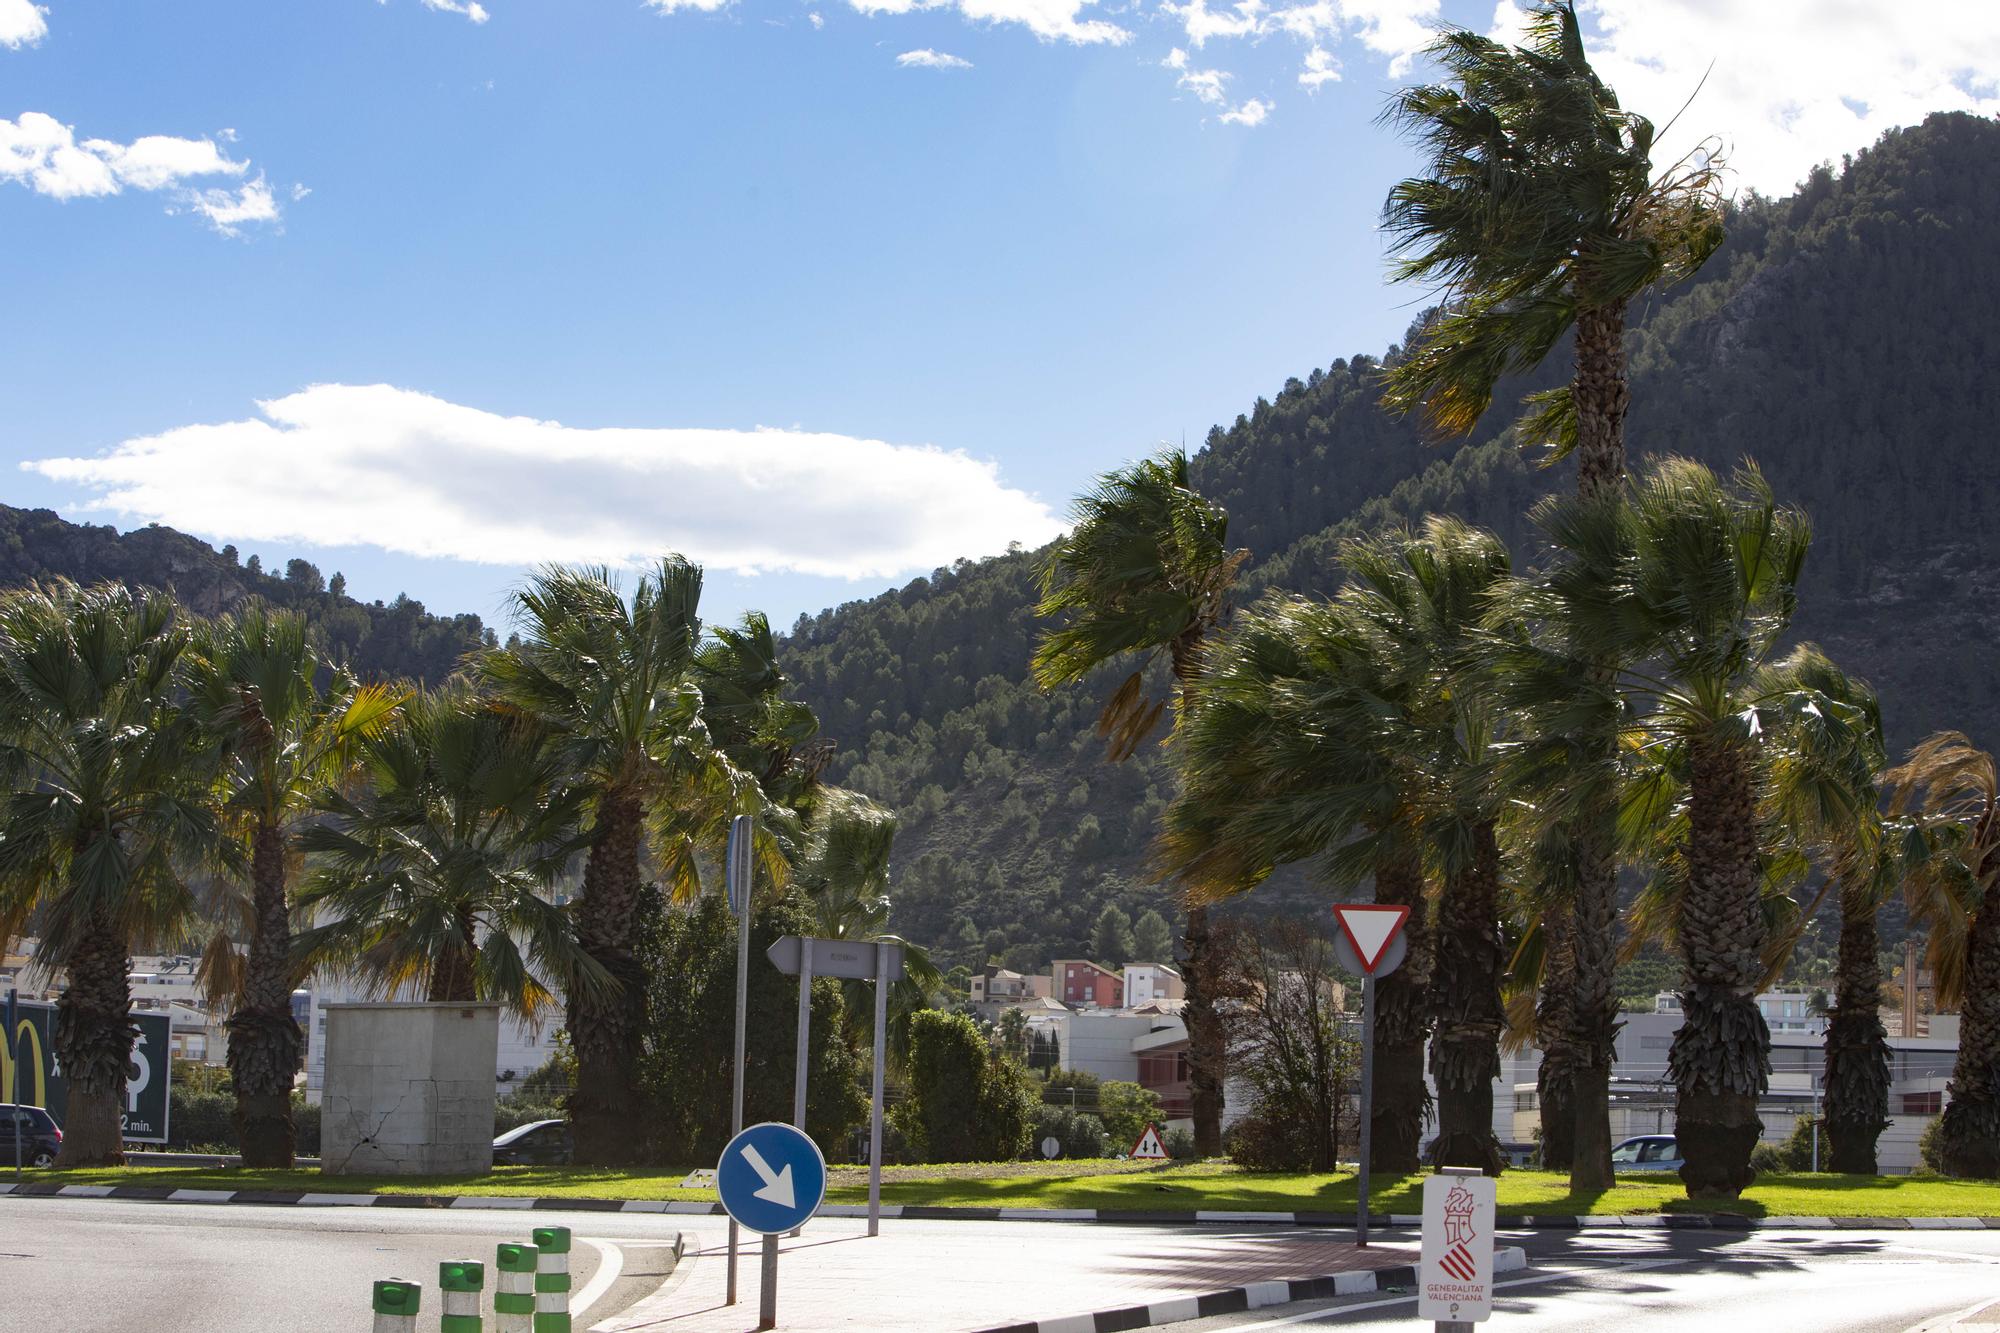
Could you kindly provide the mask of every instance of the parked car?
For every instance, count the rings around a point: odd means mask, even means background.
[[[1642,1135],[1625,1140],[1614,1147],[1611,1156],[1614,1169],[1621,1172],[1662,1172],[1677,1171],[1684,1165],[1674,1135]]]
[[[41,1106],[0,1103],[0,1167],[10,1166],[14,1162],[18,1140],[20,1162],[26,1166],[45,1167],[53,1165],[63,1138],[62,1131],[50,1113]]]
[[[493,1161],[495,1165],[568,1165],[572,1162],[573,1142],[570,1126],[564,1120],[550,1119],[527,1123],[497,1136],[493,1143]]]

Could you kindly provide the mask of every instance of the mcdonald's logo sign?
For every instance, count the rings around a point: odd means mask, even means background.
[[[23,1001],[18,1004],[19,1017],[7,1041],[0,1043],[0,1101],[46,1107],[60,1124],[66,1113],[67,1085],[53,1056],[54,1004]],[[128,1077],[124,1114],[124,1137],[128,1142],[167,1143],[171,1062],[171,1021],[165,1013],[133,1012],[128,1016],[138,1030]]]

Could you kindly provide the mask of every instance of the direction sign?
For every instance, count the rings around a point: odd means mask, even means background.
[[[1481,1322],[1490,1317],[1493,1297],[1493,1270],[1496,1181],[1468,1168],[1448,1168],[1424,1182],[1422,1197],[1423,1218],[1418,1318],[1449,1323]]]
[[[877,942],[813,938],[811,965],[814,976],[869,980],[876,979]],[[767,957],[785,975],[798,975],[801,969],[801,938],[794,936],[783,936],[767,949]],[[886,980],[897,981],[904,977],[903,951],[900,945],[891,944],[883,950],[889,957]]]
[[[810,1136],[788,1124],[769,1122],[747,1127],[730,1140],[716,1167],[716,1189],[727,1214],[748,1231],[768,1236],[793,1231],[816,1213],[824,1200],[828,1174],[822,1154]]]
[[[1340,942],[1348,947],[1339,951],[1343,962],[1351,962],[1360,975],[1381,976],[1393,971],[1407,951],[1407,943],[1403,941],[1402,928],[1411,910],[1406,906],[1383,904],[1338,905],[1334,910],[1342,932]],[[1395,947],[1400,941],[1403,948],[1398,952]]]

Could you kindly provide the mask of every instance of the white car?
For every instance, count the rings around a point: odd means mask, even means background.
[[[1675,1135],[1644,1135],[1627,1139],[1612,1148],[1611,1159],[1615,1170],[1621,1172],[1663,1172],[1678,1171],[1683,1164]]]

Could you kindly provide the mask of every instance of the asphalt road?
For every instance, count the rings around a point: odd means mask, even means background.
[[[566,1225],[573,1229],[573,1310],[590,1302],[581,1330],[659,1290],[670,1277],[675,1226],[662,1217],[599,1213],[262,1207],[41,1199],[0,1202],[0,1330],[17,1333],[309,1333],[370,1328],[372,1283],[385,1277],[421,1280],[426,1290],[420,1328],[437,1328],[437,1264],[444,1259],[477,1258],[488,1264],[487,1291],[494,1289],[493,1250],[500,1241],[526,1241],[535,1226]]]
[[[1531,1270],[1500,1282],[1492,1318],[1482,1330],[1532,1330],[1536,1333],[1737,1333],[1902,1333],[1932,1318],[2000,1299],[2000,1231],[1843,1231],[1502,1233],[1497,1243],[1526,1247]],[[1409,1330],[1417,1327],[1414,1293],[1354,1297],[1172,1325],[1172,1333],[1309,1333],[1314,1328]]]

